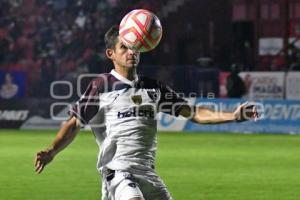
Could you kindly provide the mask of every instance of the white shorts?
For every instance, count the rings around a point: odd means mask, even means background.
[[[107,177],[103,177],[102,186],[102,200],[128,200],[135,197],[139,197],[143,200],[172,200],[170,195],[165,186],[159,177],[155,174],[152,175],[151,178],[139,175],[133,175],[127,172],[119,171],[115,171],[112,178],[110,175],[107,181]]]

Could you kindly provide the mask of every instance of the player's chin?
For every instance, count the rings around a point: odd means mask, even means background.
[[[129,61],[127,64],[127,67],[130,68],[134,68],[138,66],[139,62],[132,60],[133,61]]]

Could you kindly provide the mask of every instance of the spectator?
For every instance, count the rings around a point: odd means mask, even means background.
[[[233,64],[231,68],[231,72],[229,76],[228,75],[226,85],[228,96],[228,97],[233,98],[241,98],[244,94],[245,96],[246,90],[244,82],[239,75],[240,69],[239,71],[239,66],[235,64]]]
[[[298,49],[295,45],[291,45],[289,51],[290,49],[291,54],[290,55],[290,64],[291,62],[290,69],[288,70],[295,71],[300,71],[300,52],[299,47]]]

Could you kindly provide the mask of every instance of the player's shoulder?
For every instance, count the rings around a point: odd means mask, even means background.
[[[140,76],[140,84],[138,85],[142,85],[143,88],[148,89],[156,89],[161,92],[166,93],[176,93],[171,87],[167,85],[162,81],[155,79],[144,76]]]
[[[102,73],[100,74],[99,74],[91,80],[91,83],[100,86],[104,84],[111,83],[118,81],[111,73]]]
[[[155,79],[145,76],[141,75],[140,77],[139,75],[139,80],[138,84],[139,83],[138,85],[141,87],[146,88],[160,88],[162,84],[159,80]]]
[[[110,73],[102,73],[93,78],[90,83],[93,87],[97,87],[99,93],[104,93],[111,92],[117,90],[123,89],[129,87],[128,85],[122,82],[113,75]]]

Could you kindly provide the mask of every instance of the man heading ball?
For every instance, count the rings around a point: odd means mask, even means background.
[[[232,122],[239,122],[257,117],[256,109],[246,104],[237,107],[234,112],[216,112],[207,108],[191,106],[171,89],[158,81],[137,75],[137,69],[140,58],[140,52],[128,48],[119,40],[118,27],[114,26],[105,34],[106,55],[112,62],[115,68],[109,73],[101,74],[91,81],[84,94],[76,103],[70,112],[70,119],[64,123],[53,142],[48,148],[37,153],[35,161],[35,169],[37,173],[41,173],[47,164],[51,162],[55,156],[72,142],[80,129],[82,123],[91,125],[92,130],[96,137],[97,144],[101,147],[98,158],[98,169],[102,176],[102,200],[171,200],[172,198],[165,185],[155,171],[156,137],[157,128],[156,113],[161,112],[176,116],[180,115],[200,124],[214,124]]]

